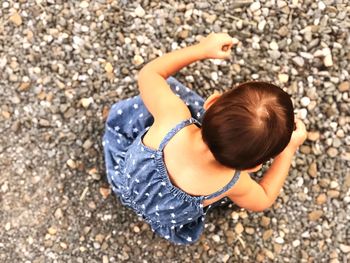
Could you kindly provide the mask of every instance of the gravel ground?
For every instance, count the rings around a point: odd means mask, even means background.
[[[269,262],[350,262],[350,109],[349,87],[350,57],[350,4],[348,0],[322,1],[301,0],[219,1],[148,1],[106,0],[84,1],[41,0],[2,0],[0,12],[0,205],[0,262]],[[163,53],[195,42],[199,35],[205,35],[212,31],[217,32],[226,31],[241,41],[233,50],[231,61],[206,61],[193,64],[175,76],[202,95],[207,96],[215,90],[222,91],[239,82],[254,79],[274,82],[285,88],[292,96],[298,114],[305,122],[310,133],[307,140],[295,158],[287,182],[273,207],[260,214],[219,208],[209,214],[205,231],[200,241],[192,246],[175,246],[154,235],[148,226],[110,194],[106,181],[101,141],[108,109],[115,101],[138,94],[135,76],[144,63]]]

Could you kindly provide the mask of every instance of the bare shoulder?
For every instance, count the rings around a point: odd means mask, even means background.
[[[184,111],[184,112],[179,111],[172,116],[160,118],[160,117],[154,120],[154,122],[148,131],[145,135],[143,139],[143,143],[147,146],[148,146],[154,149],[158,149],[160,144],[162,140],[170,130],[176,126],[179,123],[184,120],[188,119],[192,116],[191,115],[189,111],[188,112]]]
[[[233,187],[226,192],[227,196],[229,197],[236,196],[240,196],[246,194],[250,189],[252,185],[253,181],[248,173],[244,171],[241,171],[239,177],[239,178]]]

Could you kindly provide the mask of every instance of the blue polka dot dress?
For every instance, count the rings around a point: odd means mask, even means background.
[[[111,108],[106,124],[106,129],[103,139],[107,178],[114,192],[123,204],[131,208],[149,224],[154,232],[166,239],[177,244],[189,244],[198,240],[204,228],[205,213],[210,206],[204,208],[202,204],[204,200],[213,198],[228,190],[235,184],[239,177],[238,171],[233,175],[231,181],[224,187],[218,191],[208,196],[192,196],[173,185],[169,178],[163,158],[163,149],[172,137],[183,128],[189,125],[196,125],[200,127],[204,111],[203,107],[204,101],[200,96],[171,77],[167,81],[174,93],[184,101],[190,110],[192,117],[179,123],[169,131],[162,141],[158,149],[152,149],[143,144],[142,138],[153,122],[153,118],[143,103],[141,97],[137,96],[115,103]]]

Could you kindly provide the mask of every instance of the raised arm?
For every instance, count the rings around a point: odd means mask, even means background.
[[[299,146],[305,141],[307,134],[304,124],[300,120],[296,120],[296,130],[293,132],[291,140],[287,147],[275,158],[271,166],[265,174],[262,180],[258,183],[251,179],[249,175],[245,172],[243,172],[240,179],[232,189],[232,191],[229,195],[229,198],[238,205],[249,210],[256,211],[261,211],[271,206],[275,201],[286,179],[294,154]]]
[[[224,33],[216,34],[213,33],[208,36],[200,41],[200,43],[178,50],[168,53],[154,60],[149,63],[141,70],[140,74],[145,71],[149,73],[159,75],[165,79],[178,71],[184,67],[190,64],[199,60],[210,58],[219,58],[224,59],[230,57],[230,49],[233,43],[232,38],[228,35]]]
[[[156,120],[166,120],[170,116],[175,119],[177,114],[181,118],[190,113],[187,107],[180,98],[175,95],[167,84],[166,79],[184,67],[198,60],[209,58],[228,58],[230,54],[230,48],[232,45],[232,38],[226,34],[211,34],[197,44],[178,50],[166,54],[152,61],[142,68],[138,76],[138,83],[141,96],[147,108]],[[222,46],[228,47],[224,51]]]

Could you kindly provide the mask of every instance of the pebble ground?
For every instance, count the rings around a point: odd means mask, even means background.
[[[0,4],[0,197],[0,262],[153,262],[350,262],[350,109],[349,73],[350,69],[350,4],[348,0],[321,1],[281,0],[192,1],[108,0],[74,1],[52,0],[2,0]],[[133,212],[122,206],[110,192],[106,182],[101,142],[105,120],[109,107],[118,100],[138,94],[135,75],[146,62],[164,53],[196,42],[201,36],[213,32],[226,31],[241,42],[233,49],[231,59],[227,61],[204,61],[193,64],[175,76],[205,97],[215,90],[223,91],[242,81],[256,79],[275,82],[291,94],[298,116],[304,120],[310,133],[294,160],[290,173],[282,192],[273,207],[261,213],[217,209],[209,214],[203,236],[199,242],[190,246],[175,246],[156,236]]]

